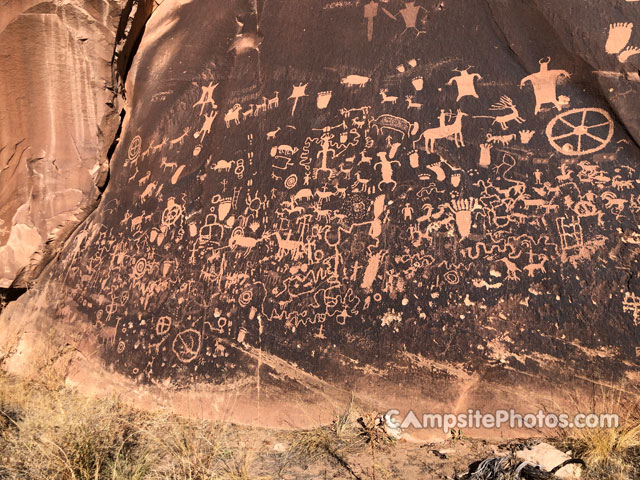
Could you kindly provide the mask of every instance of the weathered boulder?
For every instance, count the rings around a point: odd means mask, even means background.
[[[579,389],[595,381],[637,381],[640,302],[638,271],[640,187],[637,173],[640,100],[639,54],[640,3],[624,2],[596,14],[580,0],[446,1],[178,1],[166,0],[151,16],[127,79],[127,113],[120,142],[112,159],[110,180],[99,206],[73,235],[30,292],[6,310],[1,319],[17,340],[27,324],[54,329],[57,322],[85,335],[73,344],[89,359],[152,389],[145,392],[182,404],[198,402],[198,412],[229,417],[232,400],[241,406],[279,405],[267,414],[259,408],[230,414],[245,421],[283,424],[305,406],[348,397],[350,391],[378,406],[465,411],[469,407],[530,407],[565,398],[566,385]]]

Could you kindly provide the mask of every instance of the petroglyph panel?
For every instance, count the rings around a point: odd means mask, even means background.
[[[527,30],[510,51],[490,20],[497,12],[484,2],[370,1],[339,2],[272,0],[253,9],[248,1],[215,2],[220,8],[214,15],[208,2],[196,0],[162,16],[161,5],[147,28],[161,33],[142,43],[130,77],[130,113],[111,167],[111,179],[99,209],[72,238],[49,275],[72,292],[66,301],[105,333],[105,360],[119,371],[146,381],[206,379],[220,383],[245,370],[242,354],[257,348],[281,357],[312,373],[328,378],[359,363],[385,366],[401,351],[465,365],[501,363],[518,370],[536,369],[517,360],[533,352],[566,355],[577,344],[614,347],[619,358],[634,363],[640,307],[640,285],[636,280],[640,206],[639,152],[635,141],[599,89],[601,74],[543,32],[538,43],[527,43]],[[623,55],[631,38],[631,23],[615,24],[593,41],[604,55]],[[511,353],[499,356],[488,344],[492,329]],[[185,40],[186,25],[198,38]],[[158,60],[165,48],[176,53]],[[527,56],[514,56],[528,44]],[[624,88],[639,89],[631,79]]]

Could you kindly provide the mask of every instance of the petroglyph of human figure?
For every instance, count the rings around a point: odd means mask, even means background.
[[[458,89],[457,101],[466,96],[471,96],[475,98],[479,98],[475,88],[475,79],[481,80],[482,76],[476,72],[471,74],[467,71],[473,67],[468,67],[463,70],[456,69],[452,70],[460,74],[451,78],[445,85],[450,86],[455,82]]]
[[[201,111],[200,116],[202,114],[206,105],[210,104],[213,110],[218,108],[213,98],[213,93],[218,84],[217,82],[214,86],[211,81],[208,86],[202,86],[202,93],[200,99],[193,106],[201,105]]]
[[[413,217],[414,210],[409,203],[406,203],[403,208],[402,210],[403,216],[405,220],[411,220]]]
[[[416,31],[416,36],[426,32],[417,29],[417,25],[418,17],[421,10],[426,10],[421,6],[415,5],[415,1],[406,1],[404,7],[399,10],[399,13],[405,23],[405,28],[401,34],[402,35],[408,30],[412,29]],[[386,14],[395,20],[397,19],[397,16],[393,15],[388,12],[383,8]]]
[[[373,22],[374,18],[378,15],[378,11],[379,5],[375,1],[371,0],[369,3],[365,4],[364,9],[364,18],[367,19],[367,38],[370,43],[372,41],[373,33]]]
[[[421,33],[425,33],[424,31],[420,31],[416,26],[418,17],[420,10],[424,10],[424,8],[420,6],[416,6],[414,1],[407,1],[404,7],[399,12],[405,22],[405,29],[403,33],[410,29],[416,30],[418,36]]]
[[[560,100],[557,95],[557,82],[560,77],[570,78],[570,74],[564,70],[549,70],[548,67],[551,59],[548,57],[539,61],[540,67],[540,71],[530,75],[522,79],[520,86],[522,88],[527,82],[531,82],[536,99],[535,114],[538,114],[542,106],[548,104],[553,104],[559,111],[568,103]]]
[[[331,148],[331,139],[334,136],[330,134],[323,134],[321,138],[321,151],[317,153],[317,158],[321,158],[321,166],[316,170],[319,172],[327,172],[330,176],[334,170],[327,167],[327,162],[330,156],[332,159],[336,154],[336,150],[333,148]]]
[[[217,111],[210,114],[205,114],[205,120],[203,125],[200,130],[194,133],[194,138],[199,138],[201,134],[203,140],[206,134],[210,133],[212,128],[213,122],[217,116],[218,112]]]
[[[439,127],[445,127],[446,125],[446,121],[451,118],[451,111],[447,112],[443,109],[441,109],[440,112],[438,119],[439,121]]]
[[[381,9],[386,15],[395,20],[395,16],[390,13],[383,7],[373,0],[370,1],[370,2],[364,5],[364,17],[367,21],[367,37],[369,42],[371,42],[373,37],[373,33],[374,19],[378,14],[378,10]]]
[[[535,183],[539,185],[542,184],[542,171],[541,171],[538,169],[537,168],[534,172]]]

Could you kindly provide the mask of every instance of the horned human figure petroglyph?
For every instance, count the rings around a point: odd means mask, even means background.
[[[476,79],[481,80],[482,76],[477,73],[469,74],[469,69],[473,67],[468,67],[463,70],[454,69],[453,71],[458,72],[460,75],[450,78],[446,85],[450,86],[455,82],[458,89],[457,101],[466,96],[470,96],[476,98],[478,98],[474,82]]]
[[[568,101],[564,99],[559,99],[557,95],[557,82],[560,77],[570,78],[570,74],[564,70],[549,70],[549,64],[551,59],[548,57],[539,61],[540,68],[539,72],[529,75],[521,80],[521,89],[527,82],[531,82],[536,99],[536,104],[534,112],[537,115],[540,111],[542,106],[548,104],[553,104],[558,111],[567,105]]]
[[[399,11],[400,14],[405,23],[405,30],[401,33],[404,34],[407,30],[412,29],[416,31],[416,36],[426,32],[417,29],[417,23],[420,10],[425,10],[424,8],[415,4],[415,1],[411,0],[405,2],[405,6],[401,9]]]

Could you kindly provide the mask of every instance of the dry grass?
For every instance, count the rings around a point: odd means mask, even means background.
[[[144,478],[145,464],[134,460],[136,446],[134,416],[115,399],[99,400],[83,399],[71,394],[63,388],[53,389],[46,385],[33,382],[25,382],[2,376],[0,380],[0,411],[6,420],[3,425],[1,450],[2,460],[2,473],[6,478],[59,479],[89,479],[106,478],[107,472],[110,478]]]
[[[259,478],[251,475],[253,458],[237,446],[232,435],[224,424],[187,420],[168,414],[151,414],[134,410],[121,403],[117,398],[87,399],[60,385],[15,379],[0,373],[0,479],[61,480],[135,480],[139,479],[239,480]]]
[[[628,395],[626,385],[616,389],[598,387],[589,401],[575,401],[580,413],[617,414],[619,419],[618,426],[564,430],[559,433],[559,441],[562,446],[572,450],[574,456],[583,459],[588,467],[585,473],[585,480],[626,480],[634,478],[640,478],[640,403],[636,400],[630,400],[634,395]]]
[[[375,457],[376,451],[393,444],[393,440],[385,431],[382,425],[380,416],[368,413],[359,412],[352,402],[343,413],[338,416],[330,425],[307,430],[301,430],[293,432],[290,437],[290,445],[283,467],[293,462],[314,463],[319,461],[328,460],[343,468],[354,478],[360,478],[356,473],[348,460],[349,455],[365,453],[370,453],[373,469],[377,464]],[[370,476],[375,479],[375,472]]]
[[[330,465],[354,478],[385,478],[385,469],[376,462],[376,452],[392,443],[376,416],[357,411],[353,404],[330,425],[307,430],[288,432],[273,432],[254,436],[256,430],[225,423],[188,419],[164,412],[149,413],[133,409],[116,398],[87,398],[64,386],[57,375],[45,375],[36,380],[12,377],[0,372],[0,480],[61,480],[263,480],[280,477],[290,469],[297,469],[301,464]],[[350,454],[370,459],[371,466],[364,476],[365,466],[351,466]],[[275,453],[269,446],[275,437],[290,447],[285,453]],[[277,472],[271,477],[257,475],[267,462],[270,471]]]

